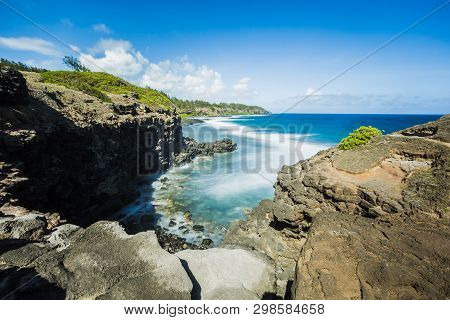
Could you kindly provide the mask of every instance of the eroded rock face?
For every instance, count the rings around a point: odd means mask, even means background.
[[[293,297],[297,299],[447,299],[450,294],[450,253],[448,249],[450,245],[450,228],[434,219],[410,219],[401,222],[392,216],[382,220],[367,218],[355,215],[333,214],[320,213],[313,221],[306,244],[302,248],[297,266]]]
[[[22,103],[26,101],[28,94],[28,90],[26,85],[26,81],[21,73],[13,69],[6,67],[0,66],[0,107],[8,105],[16,105]]]
[[[11,250],[0,256],[0,267],[22,267],[33,268],[39,277],[65,291],[65,299],[191,299],[192,284],[179,259],[162,249],[159,245],[154,232],[146,232],[137,234],[133,236],[127,235],[118,223],[100,221],[83,230],[72,227],[61,229],[50,245],[36,244],[29,244],[15,250]],[[54,244],[63,244],[58,250],[54,250]]]
[[[165,170],[172,165],[174,157],[180,151],[182,134],[179,116],[170,111],[157,109],[143,104],[134,98],[111,95],[112,103],[106,103],[83,93],[55,85],[42,83],[39,74],[25,72],[29,97],[24,104],[8,104],[0,109],[0,214],[9,214],[11,206],[20,207],[43,212],[59,212],[62,218],[85,226],[94,221],[98,221],[106,214],[110,214],[132,200],[137,194],[134,182],[137,175]],[[6,82],[13,85],[16,76],[21,79],[20,84],[25,81],[20,73],[8,69]],[[20,93],[22,89],[9,93],[11,98]]]
[[[275,187],[274,201],[264,201],[243,221],[233,224],[225,239],[225,245],[242,245],[262,251],[276,261],[277,291],[280,296],[285,289],[289,297],[289,284],[295,273],[297,281],[293,285],[297,297],[307,297],[298,293],[305,287],[326,277],[341,285],[340,290],[329,288],[339,293],[326,295],[319,291],[307,290],[309,298],[316,299],[327,297],[359,298],[382,297],[374,291],[384,289],[390,291],[396,284],[376,278],[376,271],[367,277],[368,283],[378,282],[377,289],[364,295],[343,294],[347,276],[339,273],[346,268],[348,260],[339,260],[333,269],[328,269],[326,259],[326,242],[330,242],[329,246],[356,261],[369,254],[366,247],[335,248],[347,245],[331,236],[321,242],[322,252],[316,253],[319,260],[311,262],[311,267],[318,268],[322,265],[325,271],[320,274],[311,271],[308,285],[302,275],[305,269],[304,244],[314,247],[315,238],[310,228],[321,229],[324,218],[316,221],[316,217],[331,215],[338,228],[341,224],[351,229],[351,224],[346,220],[349,216],[365,222],[368,229],[372,222],[388,221],[394,226],[389,230],[400,235],[391,237],[393,243],[390,247],[397,252],[389,256],[378,255],[379,260],[388,263],[405,261],[409,277],[402,277],[402,285],[414,288],[416,277],[432,277],[431,273],[442,269],[443,264],[448,266],[448,260],[438,258],[441,247],[437,241],[432,240],[427,248],[430,266],[424,269],[416,268],[405,258],[417,249],[412,245],[409,252],[400,233],[410,231],[412,237],[421,231],[410,227],[412,221],[430,221],[429,234],[433,240],[432,229],[443,232],[442,240],[448,237],[447,229],[450,221],[449,184],[450,150],[445,138],[449,129],[449,116],[444,116],[440,120],[393,134],[376,138],[366,145],[347,151],[332,149],[326,150],[307,160],[281,169]],[[417,288],[416,298],[429,298],[443,297],[448,293],[435,281],[432,286],[437,290]],[[385,252],[385,247],[371,238],[373,234],[368,230],[366,236],[361,226],[354,241],[372,243],[371,250]],[[415,296],[410,289],[404,295],[395,288],[390,295],[386,293],[385,298]],[[369,264],[379,263],[375,257]],[[301,252],[303,258],[297,263]],[[297,273],[293,272],[297,264]]]
[[[214,248],[205,250],[187,250],[176,253],[176,255],[182,262],[194,283],[193,297],[198,299],[219,300],[234,300],[261,299],[267,295],[273,294],[275,287],[274,269],[272,264],[268,259],[247,250],[237,249]]]

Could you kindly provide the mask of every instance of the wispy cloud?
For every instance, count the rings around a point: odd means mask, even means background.
[[[97,32],[105,34],[111,34],[112,32],[112,31],[109,27],[102,23],[100,23],[92,26],[92,29]]]
[[[253,89],[251,88],[250,84],[251,78],[247,77],[244,77],[239,80],[233,85],[233,92],[234,96],[241,97],[252,97],[256,95],[258,93]]]
[[[0,46],[6,47],[10,49],[35,52],[43,55],[50,56],[62,56],[62,54],[56,47],[52,42],[40,38],[22,37],[0,37]]]

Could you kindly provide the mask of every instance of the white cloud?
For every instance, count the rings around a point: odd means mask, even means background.
[[[62,56],[62,53],[58,51],[54,44],[46,40],[40,38],[22,37],[15,37],[17,38],[11,37],[10,38],[4,37],[0,37],[0,45],[11,49],[36,52],[43,55],[50,56]]]
[[[81,53],[80,58],[81,63],[85,65],[90,69],[94,71],[105,71],[128,79],[132,81],[137,81],[144,68],[149,62],[140,52],[135,50],[129,42],[124,40],[104,39],[99,42],[95,48],[91,49],[91,52],[97,52],[102,51],[102,57],[95,57],[93,54]]]
[[[168,60],[157,63],[151,63],[147,68],[142,78],[142,84],[156,89],[165,91],[171,95],[186,97],[202,97],[204,98],[213,97],[220,93],[225,87],[221,74],[205,65],[196,66],[189,62],[187,56],[174,61]]]
[[[97,32],[107,34],[111,34],[112,32],[112,30],[104,24],[103,23],[99,23],[92,26],[92,29]]]
[[[306,91],[306,95],[309,96],[313,96],[322,95],[321,91],[316,91],[316,89],[312,88],[308,88]]]
[[[107,39],[102,39],[93,47],[89,49],[89,52],[93,54],[99,53],[103,53],[108,50],[114,50],[121,49],[125,51],[129,51],[133,50],[133,46],[129,41],[118,39],[114,39],[111,38]]]
[[[80,62],[93,71],[105,71],[122,77],[137,84],[144,86],[148,86],[154,89],[161,90],[171,95],[183,98],[191,98],[214,99],[219,98],[225,87],[221,74],[213,69],[205,65],[193,65],[186,56],[173,60],[166,60],[158,62],[152,62],[143,56],[141,52],[135,49],[131,43],[125,40],[113,39],[102,39],[93,47],[89,49],[87,53],[80,53]]]
[[[243,77],[245,78],[241,78],[237,83],[233,85],[233,88],[234,90],[239,92],[244,91],[244,92],[249,90],[249,83],[251,79],[247,77]]]
[[[233,91],[234,96],[241,97],[252,97],[258,94],[257,93],[257,92],[250,87],[250,84],[251,78],[247,77],[244,77],[239,80],[233,85]]]
[[[78,53],[82,52],[81,51],[79,47],[74,45],[69,45],[70,48],[74,51]]]

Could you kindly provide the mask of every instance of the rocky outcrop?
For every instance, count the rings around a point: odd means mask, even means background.
[[[28,95],[28,91],[25,80],[21,74],[21,73],[10,68],[0,66],[0,101],[6,103],[13,104],[17,104],[22,103],[26,101]]]
[[[369,144],[347,151],[332,149],[326,150],[307,160],[290,167],[286,166],[279,173],[273,201],[264,201],[243,221],[234,224],[225,238],[225,245],[240,244],[263,252],[275,260],[279,296],[286,290],[288,297],[292,283],[295,297],[322,298],[398,298],[402,297],[423,298],[447,298],[449,294],[445,279],[439,283],[432,275],[448,273],[449,257],[441,253],[442,247],[438,240],[439,236],[432,236],[425,249],[422,240],[413,241],[422,237],[419,232],[430,235],[435,231],[448,242],[449,208],[449,185],[450,151],[447,143],[449,116],[445,116],[438,121],[404,130],[398,133],[373,139]],[[368,271],[361,279],[367,279],[367,295],[344,294],[345,283],[358,282],[357,273],[343,271],[367,257],[371,265],[380,260],[390,266],[401,266],[406,275],[398,282],[388,282],[383,272]],[[366,229],[383,221],[391,226],[388,244],[371,239],[375,231]],[[427,261],[426,268],[415,268],[410,256],[418,256]],[[428,289],[414,281],[418,277],[434,280]],[[356,246],[337,249],[352,242],[371,244],[371,249]],[[325,233],[326,228],[321,225],[333,220],[335,232]],[[361,227],[354,226],[347,220],[352,216]],[[398,287],[413,288],[403,295]],[[415,223],[423,223],[423,230],[414,229]],[[315,289],[304,290],[311,283],[316,284]],[[326,259],[338,262],[331,268]],[[339,258],[339,253],[345,254],[352,263],[344,258]],[[313,248],[314,255],[307,252],[308,248]],[[378,293],[384,290],[390,292],[383,295]],[[400,274],[403,270],[399,268],[394,272]],[[335,251],[331,255],[330,246]],[[325,244],[325,238],[331,243]],[[352,234],[347,237],[341,234]]]
[[[182,134],[179,116],[167,110],[145,105],[135,98],[123,95],[110,95],[111,103],[107,103],[78,91],[71,90],[61,86],[42,83],[39,73],[23,73],[26,79],[17,71],[2,68],[0,86],[1,95],[0,110],[0,212],[6,215],[26,214],[22,209],[46,212],[59,212],[63,218],[75,223],[85,225],[115,211],[136,196],[134,180],[137,175],[164,170],[171,165],[176,154],[180,151]]]
[[[194,284],[193,295],[194,298],[211,300],[236,300],[261,299],[274,292],[275,282],[273,266],[271,262],[263,256],[246,250],[238,249],[214,248],[205,250],[191,250],[181,251],[175,254],[180,259],[191,278]]]
[[[18,268],[27,269],[35,275],[62,290],[64,294],[59,298],[72,299],[191,299],[192,284],[179,259],[162,249],[159,245],[154,232],[150,231],[131,236],[126,234],[117,222],[97,222],[84,230],[77,227],[68,225],[59,231],[48,244],[31,243],[16,249],[10,250],[0,255],[0,266],[5,274],[9,269],[14,271]],[[11,298],[21,298],[31,286],[24,286],[18,289]],[[42,290],[47,290],[48,286],[32,287],[36,296]],[[44,291],[40,293],[42,299],[48,293]],[[28,275],[23,275],[26,280]],[[4,289],[0,292],[6,293]]]
[[[32,240],[42,240],[47,231],[47,222],[46,218],[42,215],[34,214],[28,214],[23,216],[17,217],[0,217],[0,240],[9,239]]]
[[[186,136],[183,140],[183,144],[181,152],[175,157],[174,162],[175,165],[180,165],[188,163],[193,161],[196,157],[205,156],[212,156],[216,153],[223,153],[235,151],[237,147],[237,143],[233,143],[231,139],[226,138],[217,141],[200,143],[191,138],[186,138]]]

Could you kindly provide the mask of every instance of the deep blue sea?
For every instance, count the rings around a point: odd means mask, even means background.
[[[334,146],[350,132],[362,125],[377,127],[386,134],[418,124],[438,119],[438,115],[370,115],[314,114],[275,114],[263,116],[239,116],[204,119],[205,123],[183,127],[183,134],[203,142],[229,138],[238,144],[238,149],[231,153],[219,154],[212,158],[198,158],[191,164],[171,169],[162,176],[149,176],[141,191],[141,198],[121,211],[124,223],[140,224],[138,229],[146,229],[146,224],[157,224],[193,243],[201,242],[203,238],[211,238],[216,244],[220,243],[227,228],[231,222],[243,218],[246,210],[255,207],[262,199],[273,198],[273,187],[278,171],[282,165],[290,165],[312,156],[321,150]],[[202,232],[193,231],[193,225],[202,225],[206,229]],[[192,216],[192,220],[185,218],[188,210]]]

